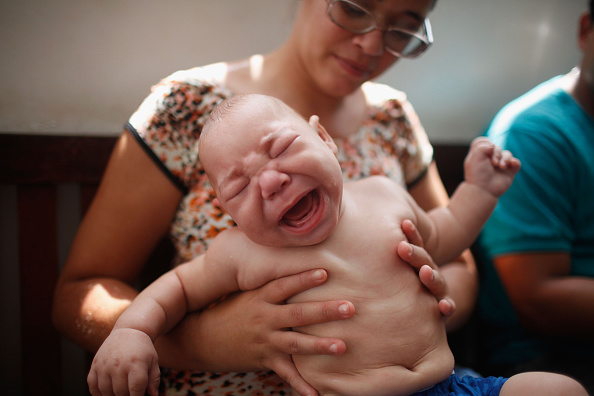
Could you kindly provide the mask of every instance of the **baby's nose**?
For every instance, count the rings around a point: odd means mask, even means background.
[[[281,191],[290,181],[290,176],[285,173],[274,170],[265,170],[260,174],[259,181],[262,194],[264,199],[268,199],[272,198],[275,194]]]

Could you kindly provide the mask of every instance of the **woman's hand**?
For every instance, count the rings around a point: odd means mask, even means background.
[[[200,370],[249,372],[259,370],[273,370],[301,395],[317,395],[315,389],[305,382],[298,372],[291,358],[291,354],[305,354],[340,355],[346,351],[346,345],[342,340],[334,338],[322,338],[289,331],[290,328],[349,318],[353,316],[355,309],[349,301],[334,301],[285,304],[286,300],[301,292],[324,283],[328,278],[325,270],[312,270],[306,272],[277,279],[255,290],[234,294],[214,307],[199,314],[191,314],[173,332],[157,341],[161,366],[191,368]],[[171,354],[172,350],[183,351],[192,362],[184,363],[179,355]],[[188,356],[195,353],[200,356]],[[189,339],[192,345],[188,345]]]
[[[440,311],[445,318],[452,316],[456,309],[454,301],[450,296],[448,286],[438,267],[431,257],[423,247],[423,241],[417,229],[410,220],[404,220],[401,226],[408,240],[400,242],[397,249],[399,257],[405,261],[418,271],[420,280],[427,289],[437,298]]]

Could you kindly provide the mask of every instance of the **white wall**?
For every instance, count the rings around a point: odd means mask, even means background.
[[[267,0],[34,0],[0,0],[0,54],[2,58],[0,78],[0,131],[58,133],[119,134],[124,124],[154,83],[175,70],[227,59],[246,56],[256,51],[267,51],[280,43],[288,33],[292,20],[291,1]]]
[[[577,27],[580,14],[587,9],[588,0],[440,0],[431,18],[435,37],[435,45],[425,54],[415,61],[404,61],[388,72],[381,80],[407,92],[433,142],[456,141],[466,142],[484,131],[491,119],[502,106],[539,83],[553,76],[566,73],[579,61],[581,53],[577,47]]]
[[[116,135],[153,84],[175,70],[269,51],[279,44],[289,33],[296,0],[52,0],[1,0],[0,5],[0,132]],[[414,61],[402,61],[380,79],[407,92],[433,141],[467,141],[479,133],[500,106],[541,81],[569,70],[577,61],[579,54],[575,43],[577,19],[588,0],[440,0],[432,16],[436,44],[428,53]]]

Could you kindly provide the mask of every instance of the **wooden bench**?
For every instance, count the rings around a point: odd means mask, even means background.
[[[9,352],[0,360],[4,377],[0,377],[6,394],[39,395],[68,395],[86,392],[86,372],[89,360],[69,356],[74,348],[53,329],[50,317],[53,288],[79,222],[92,200],[115,142],[116,137],[92,137],[0,134],[0,186],[2,209],[0,216],[1,235],[7,236],[3,242],[15,240],[2,248],[3,278],[0,285],[3,289],[2,313],[14,313],[17,317],[3,318],[10,326],[2,325],[2,343]],[[462,164],[468,145],[439,145],[435,146],[435,157],[447,189],[451,193],[462,179]],[[150,280],[171,254],[170,246],[162,243],[152,257],[146,278]],[[14,308],[15,300],[19,308]]]

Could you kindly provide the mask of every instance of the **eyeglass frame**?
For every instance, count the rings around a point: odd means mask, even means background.
[[[425,18],[421,27],[415,32],[406,29],[386,26],[387,27],[380,27],[377,22],[377,19],[373,13],[360,5],[349,0],[333,0],[328,3],[327,11],[326,12],[330,20],[336,25],[343,29],[356,34],[365,34],[377,29],[383,32],[383,36],[382,36],[384,48],[391,54],[398,57],[408,58],[410,59],[418,57],[430,48],[434,41],[430,22],[429,18]],[[331,12],[332,6],[338,2],[343,2],[354,6],[364,11],[373,18],[373,24],[364,30],[358,31],[350,29],[340,24],[332,17]],[[411,55],[403,55],[387,46],[384,37],[386,33],[391,31],[396,31],[405,33],[425,43],[425,47],[419,52],[414,53]],[[424,35],[418,33],[422,27],[424,30]]]

